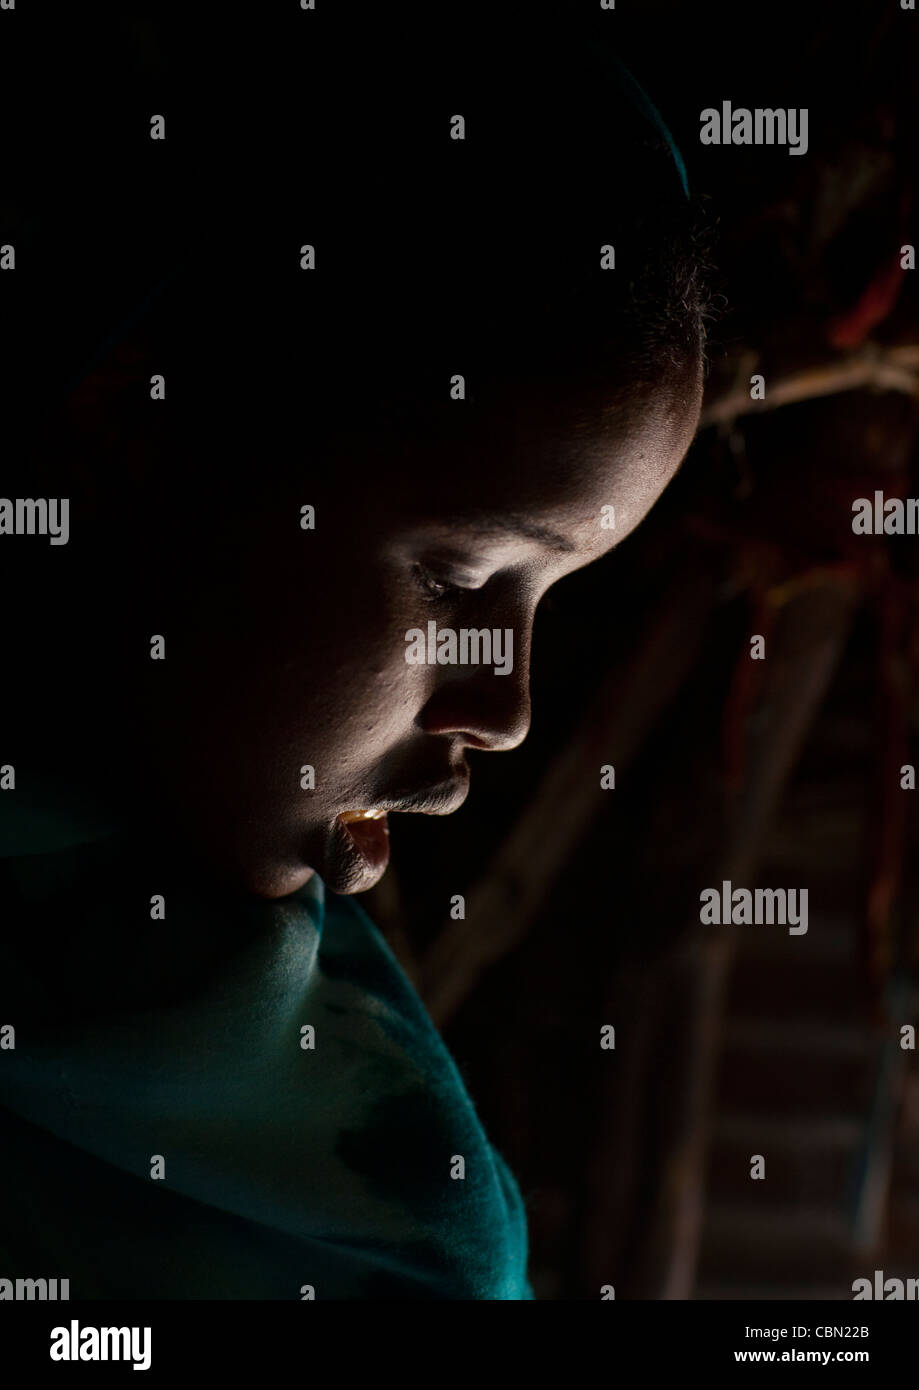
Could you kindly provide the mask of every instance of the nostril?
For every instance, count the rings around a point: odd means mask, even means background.
[[[487,750],[492,746],[488,740],[484,739],[473,733],[464,733],[461,735],[463,744],[469,747]]]

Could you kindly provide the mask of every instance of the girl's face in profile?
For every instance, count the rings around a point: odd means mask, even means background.
[[[497,425],[432,457],[416,442],[370,464],[341,458],[328,468],[329,480],[244,522],[244,544],[233,553],[232,575],[220,568],[187,606],[188,624],[168,642],[166,662],[150,662],[143,700],[151,754],[167,819],[181,824],[184,838],[234,885],[271,899],[293,893],[316,871],[334,892],[368,890],[384,873],[388,856],[387,819],[351,818],[357,812],[449,814],[463,803],[470,783],[466,749],[508,750],[528,733],[530,640],[536,606],[553,583],[610,551],[642,521],[678,468],[698,423],[702,376],[694,371],[613,411],[594,395],[574,403],[543,393],[518,394]],[[463,630],[494,633],[499,649],[467,648],[467,662],[407,660],[407,654],[425,657],[431,623],[439,640],[450,629],[459,656]],[[315,506],[315,530],[300,529],[303,504]]]

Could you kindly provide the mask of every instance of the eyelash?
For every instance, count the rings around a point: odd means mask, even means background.
[[[416,563],[413,567],[413,574],[417,584],[429,602],[436,603],[441,603],[454,601],[468,591],[459,586],[449,584],[435,579],[423,565]]]

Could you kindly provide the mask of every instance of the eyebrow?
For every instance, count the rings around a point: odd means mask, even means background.
[[[470,523],[470,529],[484,535],[515,535],[536,541],[564,553],[574,553],[577,548],[571,541],[549,527],[518,514],[511,513],[501,518],[488,518],[478,519]]]

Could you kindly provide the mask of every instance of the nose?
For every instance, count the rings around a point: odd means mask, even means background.
[[[508,751],[520,745],[529,731],[531,715],[529,683],[529,632],[515,651],[513,669],[506,674],[498,674],[492,667],[455,665],[431,667],[435,685],[415,720],[426,733],[456,736],[470,747],[499,751]]]

